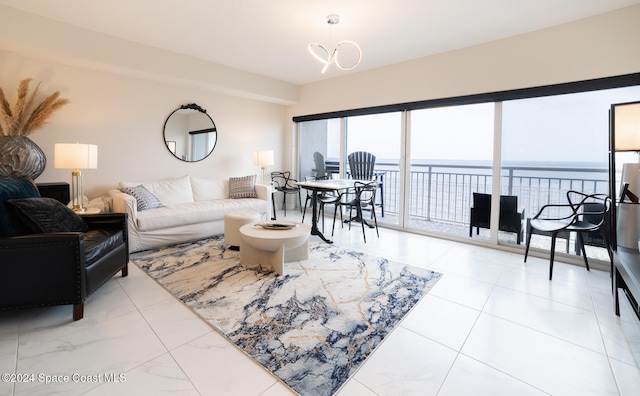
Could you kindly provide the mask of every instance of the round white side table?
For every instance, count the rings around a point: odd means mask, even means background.
[[[311,229],[308,225],[298,223],[292,228],[287,230],[271,229],[266,229],[254,223],[243,225],[240,229],[241,238],[240,251],[240,264],[250,267],[262,264],[271,265],[275,272],[280,275],[284,275],[284,263],[308,259],[308,251],[309,253],[308,241]]]

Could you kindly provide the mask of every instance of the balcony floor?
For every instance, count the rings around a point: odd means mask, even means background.
[[[411,218],[407,228],[429,234],[433,233],[464,238],[469,238],[469,229],[468,225],[453,224],[444,222],[424,220],[421,219]],[[567,247],[567,240],[562,238],[558,237],[556,241],[556,252],[574,255],[579,255],[576,251],[576,234],[572,232]],[[588,259],[600,260],[609,263],[609,257],[606,248],[586,245],[585,247]],[[549,251],[551,244],[551,238],[547,236],[533,234],[531,242],[531,248]],[[399,223],[397,215],[388,213],[382,218],[379,208],[376,212],[377,219],[380,226],[387,224],[396,226]],[[517,244],[516,233],[499,232],[499,242],[503,244]],[[490,238],[488,229],[480,229],[479,234],[476,233],[475,227],[471,238],[489,241]],[[325,216],[325,226],[330,230],[333,219],[333,213],[328,207]],[[526,232],[521,243],[523,250],[523,255],[526,242]],[[311,211],[307,210],[306,218],[310,219]],[[557,256],[557,260],[562,260],[562,256]],[[336,223],[336,227],[340,226]]]

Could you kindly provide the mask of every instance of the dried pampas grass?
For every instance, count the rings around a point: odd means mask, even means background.
[[[4,94],[4,91],[0,87],[0,136],[26,136],[35,130],[41,128],[49,117],[55,112],[70,101],[68,99],[60,98],[60,93],[57,91],[49,96],[36,106],[34,106],[40,83],[29,96],[29,86],[32,79],[28,78],[20,81],[18,88],[18,97],[15,105],[12,109]]]

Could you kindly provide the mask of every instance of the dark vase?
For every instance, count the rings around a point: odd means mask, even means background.
[[[46,166],[46,156],[39,146],[26,136],[0,136],[0,177],[21,177],[28,176],[35,180],[39,176],[43,173]]]

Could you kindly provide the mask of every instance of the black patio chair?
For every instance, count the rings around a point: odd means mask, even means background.
[[[325,179],[329,178],[329,173],[326,167],[324,155],[319,152],[314,152],[313,156],[314,162],[314,167],[313,171],[316,173],[315,178],[318,180]]]
[[[582,238],[576,238],[575,247],[576,254],[580,255],[583,249],[583,246],[591,246],[603,248],[608,248],[607,243],[608,243],[599,231],[595,231],[591,232],[582,232]],[[598,213],[604,209],[603,204],[599,202],[585,202],[583,209],[585,211],[584,220],[588,222],[595,223],[599,221],[598,216],[589,213]],[[604,227],[606,235],[611,235],[610,230],[610,223],[606,220]]]
[[[545,204],[532,219],[527,230],[527,239],[524,262],[527,260],[530,244],[532,229],[540,230],[551,234],[549,281],[552,279],[556,238],[558,233],[563,231],[576,232],[586,268],[589,271],[589,264],[582,239],[584,233],[600,233],[606,245],[612,265],[613,259],[609,243],[610,239],[606,227],[611,208],[611,199],[605,194],[587,194],[571,190],[566,193],[567,199],[567,204]]]
[[[366,181],[375,180],[377,188],[380,192],[379,196],[381,201],[376,205],[381,207],[381,216],[384,217],[384,172],[375,173],[376,156],[368,152],[360,151],[349,154],[347,158],[350,170],[350,177],[353,179]],[[370,209],[373,210],[374,206]]]
[[[348,155],[348,161],[350,169],[350,175],[352,179],[362,180],[366,181],[373,180],[374,176],[374,172],[376,161],[376,157],[372,154],[367,152],[361,151],[357,151],[352,153]]]
[[[520,244],[523,238],[525,209],[523,208],[521,212],[518,212],[518,203],[517,196],[501,195],[500,200],[499,230],[516,234],[517,244]],[[476,227],[476,234],[479,234],[479,228],[490,229],[491,207],[491,194],[479,193],[473,193],[473,206],[470,211],[470,217],[469,236],[472,237],[473,233],[473,227]]]

